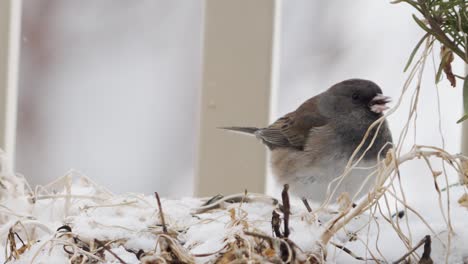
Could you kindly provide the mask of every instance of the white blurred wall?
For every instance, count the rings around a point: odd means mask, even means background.
[[[70,168],[78,169],[114,191],[159,191],[164,195],[178,196],[191,194],[193,184],[197,123],[198,99],[200,83],[203,1],[75,1],[25,1],[20,89],[17,164],[17,170],[25,174],[34,183],[45,183],[63,174]],[[277,101],[273,102],[275,118],[292,110],[303,101],[341,80],[355,77],[371,79],[380,85],[386,94],[397,98],[405,79],[402,70],[412,49],[423,33],[411,19],[412,10],[403,4],[393,6],[387,1],[364,0],[346,1],[323,1],[295,0],[281,2],[280,71]],[[437,108],[432,65],[428,64],[420,101],[417,144],[441,145],[437,124]],[[440,87],[444,131],[447,150],[458,153],[460,141],[460,128],[455,122],[461,115],[461,88],[452,89],[445,80]],[[415,199],[433,186],[426,169],[419,164],[407,167],[405,180]],[[408,99],[398,112],[389,119],[396,140],[408,112]],[[455,70],[460,74],[463,68],[456,64]],[[275,193],[274,189],[270,183],[270,192]]]
[[[125,0],[83,1],[42,0],[24,2],[24,14],[20,88],[17,161],[16,168],[35,184],[44,184],[64,174],[71,168],[75,168],[116,192],[131,191],[151,192],[158,191],[163,195],[191,195],[197,125],[198,96],[201,79],[202,1]]]

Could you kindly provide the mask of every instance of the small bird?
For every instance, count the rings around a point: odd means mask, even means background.
[[[331,181],[341,175],[344,171],[347,163],[355,149],[361,142],[367,130],[371,124],[382,116],[383,112],[389,108],[386,104],[390,102],[390,97],[383,95],[380,87],[372,81],[360,79],[350,79],[338,83],[332,86],[326,91],[307,100],[294,111],[287,114],[266,128],[248,127],[222,127],[225,129],[254,135],[266,145],[271,152],[271,164],[273,173],[280,184],[289,184],[290,191],[301,198],[308,207],[307,199],[317,202],[323,202],[327,193],[327,188]],[[331,201],[335,200],[341,193],[347,192],[350,198],[355,195],[371,171],[375,170],[379,158],[383,158],[391,145],[392,137],[386,119],[382,124],[373,144],[356,168],[347,175],[337,189]],[[356,157],[360,156],[368,146],[375,134],[374,128]],[[364,195],[369,189],[373,183],[371,178],[360,194]],[[336,186],[336,182],[331,185],[331,191]]]

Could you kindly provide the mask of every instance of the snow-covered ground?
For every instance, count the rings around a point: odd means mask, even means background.
[[[245,230],[273,237],[271,220],[273,209],[282,214],[271,198],[262,195],[248,194],[241,201],[221,203],[221,207],[199,211],[205,201],[201,199],[187,198],[176,200],[162,199],[162,209],[168,231],[164,233],[156,198],[152,195],[134,194],[115,195],[76,172],[71,172],[50,185],[34,189],[32,197],[29,189],[22,190],[23,181],[18,177],[15,193],[10,173],[2,171],[2,183],[8,190],[2,189],[0,211],[0,261],[12,256],[10,242],[5,243],[11,234],[19,234],[14,239],[18,253],[9,263],[67,263],[75,251],[75,263],[80,263],[82,254],[106,263],[134,263],[159,259],[170,241],[177,241],[177,247],[188,256],[187,261],[199,263],[214,261],[231,249],[232,245],[242,243],[248,250],[243,256],[254,261],[258,246],[262,240],[246,234]],[[389,263],[396,260],[408,251],[394,230],[380,213],[376,213],[374,217],[364,214],[354,220],[333,239],[334,243],[345,246],[357,256],[368,259],[376,258]],[[407,226],[411,231],[413,246],[426,235],[432,235],[432,257],[435,263],[445,263],[447,240],[446,226],[437,205],[431,204],[417,211],[429,222],[433,232],[411,213],[401,219],[394,217],[404,233],[408,235]],[[324,223],[335,215],[322,213],[317,216],[307,213],[302,203],[293,199],[291,208],[290,237],[304,255],[319,251],[317,242],[324,231]],[[468,232],[467,209],[459,205],[457,199],[465,193],[462,187],[452,187],[451,192],[451,221],[454,231],[450,245],[450,256],[447,263],[466,263],[468,255]],[[341,250],[329,245],[327,263],[362,263]],[[104,244],[97,243],[108,243],[108,250],[92,252]],[[416,251],[421,257],[421,248]],[[366,250],[365,244],[369,245],[369,251]],[[170,236],[173,240],[164,239]]]

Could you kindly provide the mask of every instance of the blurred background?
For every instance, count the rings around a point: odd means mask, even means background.
[[[34,184],[45,184],[74,168],[115,192],[141,192],[150,193],[158,189],[162,195],[173,197],[193,195],[197,156],[197,146],[200,100],[202,86],[204,2],[200,0],[186,1],[141,0],[137,1],[112,0],[86,1],[41,0],[23,2],[21,54],[17,138],[16,169]],[[381,86],[385,94],[398,98],[406,76],[403,72],[408,56],[423,34],[411,18],[412,10],[403,4],[393,5],[386,1],[365,0],[345,1],[336,0],[322,1],[297,0],[293,1],[278,1],[279,15],[278,42],[276,89],[271,106],[271,120],[295,109],[299,104],[337,82],[349,78],[371,79]],[[438,123],[437,100],[437,88],[440,94],[442,121],[446,150],[459,153],[461,129],[456,123],[462,112],[461,88],[451,88],[445,80],[435,89],[432,62],[429,62],[424,80],[417,123],[418,131],[416,143],[442,146]],[[417,162],[405,168],[410,176],[404,179],[415,195],[424,188],[432,188],[433,182],[423,180],[428,174],[426,169]],[[409,110],[409,95],[397,112],[388,119],[395,139],[399,136]],[[274,183],[270,179],[267,192],[275,194]],[[456,73],[463,73],[463,66],[458,64],[453,66]],[[411,140],[415,131],[409,131]]]
[[[201,83],[202,22],[203,6],[202,1],[86,1],[41,0],[23,2],[22,41],[21,53],[16,170],[24,174],[33,184],[43,184],[65,174],[71,167],[87,175],[116,192],[130,191],[151,192],[158,186],[165,195],[186,195],[192,192],[195,155],[198,100]],[[187,184],[173,188],[173,184],[180,180]]]

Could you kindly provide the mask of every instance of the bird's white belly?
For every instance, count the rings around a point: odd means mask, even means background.
[[[371,176],[364,185],[361,192],[359,191],[371,172],[375,170],[376,161],[363,161],[359,164],[359,168],[354,169],[342,179],[341,183],[337,180],[331,184],[332,181],[342,175],[348,160],[337,160],[309,166],[301,166],[289,171],[289,175],[285,175],[276,178],[281,185],[289,183],[291,193],[301,198],[306,198],[318,203],[322,203],[327,196],[327,189],[330,184],[330,194],[335,188],[336,190],[331,200],[333,204],[341,193],[346,192],[353,198],[359,192],[356,199],[361,197],[367,193],[372,185],[375,181],[375,175]]]

